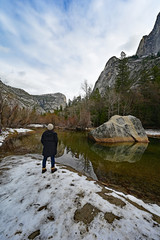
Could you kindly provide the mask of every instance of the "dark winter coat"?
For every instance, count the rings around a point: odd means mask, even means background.
[[[51,156],[55,156],[57,152],[57,146],[58,140],[57,133],[52,130],[46,130],[42,135],[41,140],[42,145],[43,143],[43,153],[42,151],[43,156],[49,157]]]

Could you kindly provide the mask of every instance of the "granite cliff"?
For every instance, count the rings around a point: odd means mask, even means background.
[[[0,89],[2,96],[2,98],[11,108],[17,105],[20,108],[29,108],[27,109],[32,110],[34,109],[39,112],[42,113],[44,113],[48,111],[52,112],[56,109],[64,108],[66,104],[66,98],[64,94],[60,93],[49,94],[37,95],[32,95],[21,89],[9,86],[3,83],[0,77]]]
[[[148,36],[144,36],[141,41],[137,50],[136,55],[129,57],[127,57],[128,65],[130,73],[130,77],[133,81],[133,82],[135,86],[138,82],[140,78],[140,73],[143,69],[147,69],[149,71],[154,66],[160,66],[160,16],[160,12],[157,17],[157,19],[153,29],[149,35]],[[107,88],[114,87],[114,86],[118,72],[118,67],[120,59],[114,56],[113,57],[109,59],[95,84],[93,91],[95,91],[97,88],[102,96],[105,93]]]
[[[138,48],[136,54],[140,57],[148,55],[154,55],[158,54],[159,51],[160,53],[160,13],[159,13],[156,20],[154,27],[150,34],[148,35],[143,36],[142,40],[141,40]]]

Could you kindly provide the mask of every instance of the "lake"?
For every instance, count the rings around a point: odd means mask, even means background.
[[[150,202],[160,204],[160,139],[149,138],[150,142],[147,144],[141,143],[101,144],[95,143],[89,140],[86,132],[62,131],[57,130],[58,136],[59,137],[58,152],[56,158],[56,162],[70,166],[92,178],[101,181],[110,187],[136,196]],[[29,153],[33,154],[41,154],[42,150],[42,146],[40,142],[41,135],[44,130],[38,130],[33,134],[29,134],[26,136],[20,136],[9,140],[4,144],[2,145],[1,150],[0,159],[8,155],[25,154]]]

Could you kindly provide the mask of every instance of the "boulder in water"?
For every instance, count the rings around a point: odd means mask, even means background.
[[[111,119],[90,132],[89,135],[90,138],[97,142],[149,142],[148,138],[144,129],[139,119],[135,117],[130,115],[126,116],[122,116],[116,115],[112,117],[111,118]]]

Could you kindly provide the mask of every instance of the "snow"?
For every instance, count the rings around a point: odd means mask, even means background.
[[[2,129],[3,130],[0,136],[0,145],[1,147],[3,143],[8,136],[9,134],[18,133],[25,133],[33,130],[22,128],[6,128],[5,131]]]
[[[159,137],[158,136],[160,137],[160,130],[156,130],[149,129],[145,130],[145,131],[148,136],[150,136],[157,137],[155,136]]]
[[[42,128],[46,126],[43,124],[30,124],[26,127],[40,128]]]
[[[47,173],[41,174],[41,166],[42,156],[37,154],[29,154],[21,156],[9,156],[5,158],[0,162],[1,172],[1,189],[0,212],[1,216],[0,221],[0,239],[5,240],[9,239],[11,240],[28,239],[31,235],[30,239],[38,239],[71,240],[69,239],[79,240],[83,239],[88,240],[92,240],[96,239],[101,240],[125,240],[152,239],[156,240],[160,239],[160,223],[155,221],[155,215],[160,218],[160,207],[155,204],[144,203],[143,201],[132,196],[99,185],[97,181],[87,179],[87,177],[67,169],[67,167],[57,164],[58,171],[53,174],[50,173],[50,161],[47,162]],[[93,220],[87,224],[81,220],[77,221],[74,216],[77,210],[81,210],[86,204],[90,204],[94,207],[99,210],[97,215],[93,216]],[[117,216],[111,223],[105,219],[105,213],[111,213]],[[110,202],[110,198],[121,200],[124,204],[123,206]],[[133,202],[144,208],[142,209],[133,204]],[[104,198],[98,193],[102,193],[103,189]],[[31,234],[35,234],[34,238]],[[83,215],[88,214],[88,211]]]

